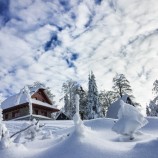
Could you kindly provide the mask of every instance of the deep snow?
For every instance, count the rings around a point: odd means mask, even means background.
[[[78,135],[75,130],[73,121],[40,121],[41,124],[44,123],[46,124],[43,129],[38,135],[34,141],[27,141],[27,143],[24,139],[20,139],[21,143],[17,144],[12,144],[9,148],[0,150],[0,158],[49,158],[53,157],[58,158],[123,158],[157,158],[158,152],[157,148],[158,146],[158,118],[147,118],[149,122],[146,126],[142,128],[141,132],[137,133],[136,138],[132,141],[124,139],[120,139],[121,136],[112,131],[111,129],[115,123],[116,120],[112,119],[104,118],[106,119],[98,119],[87,121],[83,121],[86,128],[84,135]],[[5,122],[11,134],[15,133],[17,131],[22,128],[23,128],[25,121],[9,121]],[[46,139],[42,139],[42,135],[45,133],[49,133],[50,130],[52,132],[52,136]]]

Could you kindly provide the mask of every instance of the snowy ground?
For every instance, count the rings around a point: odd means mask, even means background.
[[[131,141],[121,137],[117,134],[112,131],[111,129],[114,124],[114,119],[104,119],[98,119],[84,122],[85,126],[87,127],[83,135],[78,135],[74,130],[74,126],[73,121],[42,121],[39,123],[46,123],[42,131],[38,134],[37,138],[33,141],[26,142],[25,140],[21,139],[21,143],[17,144],[13,144],[12,147],[5,149],[0,149],[0,158],[52,158],[50,157],[59,158],[157,158],[158,152],[157,148],[158,146],[158,118],[148,118],[149,123],[140,131],[142,132],[137,134],[135,139]],[[23,128],[25,121],[7,121],[6,124],[11,134],[12,134],[19,130]],[[52,134],[52,138],[42,139],[42,134],[50,130]]]

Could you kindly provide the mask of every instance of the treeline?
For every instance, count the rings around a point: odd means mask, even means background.
[[[109,106],[119,98],[126,94],[130,97],[135,106],[140,106],[140,104],[136,102],[135,103],[135,98],[133,95],[132,89],[130,85],[130,83],[127,79],[124,74],[117,74],[112,78],[113,83],[112,90],[108,91],[104,90],[102,91],[98,91],[97,84],[95,76],[93,72],[91,72],[88,77],[88,84],[87,89],[83,89],[82,85],[79,85],[78,82],[71,79],[63,83],[62,88],[63,97],[61,99],[64,103],[64,105],[63,110],[68,117],[72,119],[73,116],[75,112],[75,97],[76,93],[78,93],[80,97],[80,114],[82,119],[90,119],[102,117],[106,117],[106,114]],[[147,116],[158,116],[158,80],[155,80],[152,91],[154,96],[152,100],[150,100],[149,105],[146,105],[146,112]],[[33,85],[28,85],[29,88],[38,87],[43,87],[47,90],[44,90],[52,101],[54,107],[55,105],[54,99],[55,95],[52,93],[50,88],[45,86],[45,84],[38,82],[34,82]]]
[[[132,93],[132,87],[131,89],[130,83],[126,78],[124,74],[116,74],[113,79],[113,83],[112,90],[110,91],[105,91],[107,90],[102,91],[98,91],[95,75],[92,71],[89,75],[88,80],[88,90],[82,89],[82,85],[78,85],[78,82],[70,79],[63,83],[62,90],[64,94],[63,101],[64,99],[64,110],[65,114],[71,118],[72,118],[75,112],[75,94],[78,93],[80,97],[80,114],[82,119],[92,119],[94,118],[105,117],[109,106],[120,97],[122,97],[124,94],[128,94],[134,101],[134,97]],[[134,103],[135,105],[139,105],[138,103]]]

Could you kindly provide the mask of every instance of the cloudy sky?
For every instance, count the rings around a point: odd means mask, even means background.
[[[110,90],[112,86],[112,79],[116,73],[123,73],[130,82],[136,100],[144,106],[152,96],[152,84],[158,77],[158,2],[155,0],[0,0],[0,92],[6,97],[18,92],[25,84],[31,84],[35,81],[40,81],[51,87],[54,94],[59,95],[61,91],[61,87],[63,82],[71,78],[78,81],[86,90],[88,82],[88,74],[92,69],[95,74],[99,90]]]

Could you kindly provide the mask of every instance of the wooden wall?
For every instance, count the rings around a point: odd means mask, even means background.
[[[51,105],[52,105],[52,104],[45,94],[44,91],[45,90],[40,89],[32,95],[32,98],[40,101],[45,102]]]

